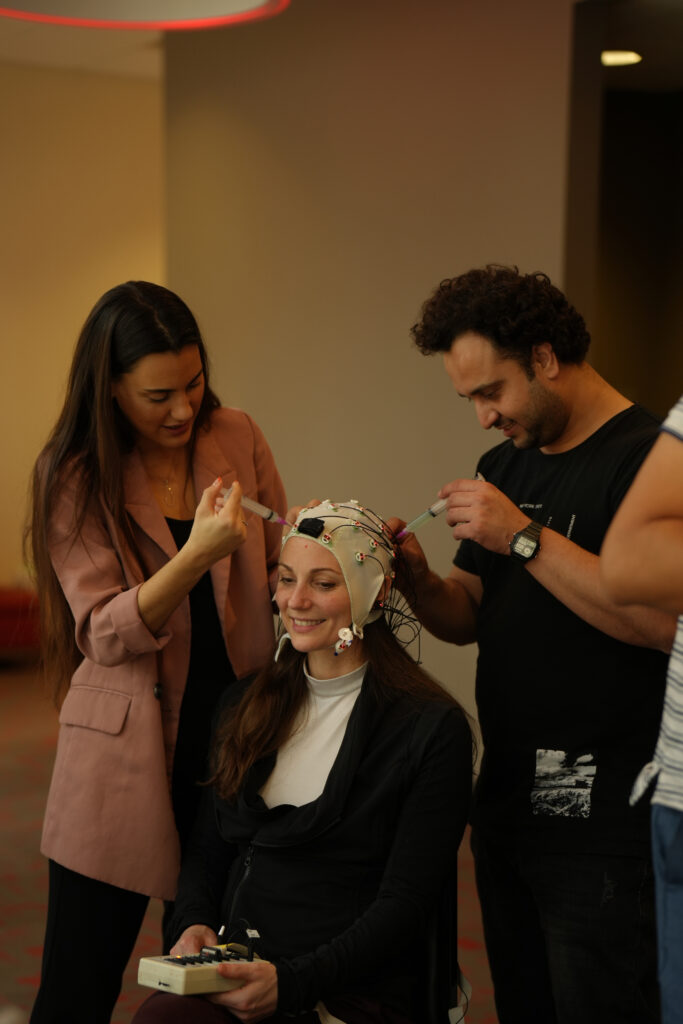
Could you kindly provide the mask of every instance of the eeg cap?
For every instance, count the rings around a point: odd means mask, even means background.
[[[349,593],[351,612],[351,621],[348,642],[341,647],[348,646],[354,636],[362,638],[364,625],[382,616],[382,610],[375,602],[386,578],[393,579],[394,547],[389,530],[379,516],[352,499],[341,503],[334,503],[326,499],[320,504],[300,512],[293,527],[283,540],[282,548],[291,538],[302,537],[311,540],[330,551],[338,561]]]

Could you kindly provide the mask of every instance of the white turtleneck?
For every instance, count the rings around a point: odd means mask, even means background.
[[[347,674],[333,679],[320,680],[311,676],[305,667],[305,673],[308,689],[308,697],[298,717],[291,735],[278,750],[275,767],[259,793],[269,808],[284,804],[299,806],[311,802],[321,795],[343,739],[350,714],[359,694],[367,666],[365,664]]]

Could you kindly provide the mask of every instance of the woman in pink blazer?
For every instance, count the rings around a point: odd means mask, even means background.
[[[287,503],[269,447],[257,425],[242,411],[222,408],[209,386],[206,352],[193,314],[173,292],[148,282],[129,282],[107,291],[89,314],[76,347],[63,410],[34,470],[32,519],[29,542],[41,603],[43,658],[60,710],[60,734],[40,849],[50,860],[50,891],[41,983],[30,1024],[107,1024],[150,897],[173,901],[181,849],[192,824],[215,704],[230,682],[262,668],[272,647],[273,623],[269,575],[277,563],[282,529],[241,509],[242,493],[283,514]],[[226,501],[221,491],[234,484]]]

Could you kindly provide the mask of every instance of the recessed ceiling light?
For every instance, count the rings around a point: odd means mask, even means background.
[[[637,64],[642,60],[642,56],[635,51],[617,50],[606,50],[601,52],[601,63],[605,66],[623,66]]]

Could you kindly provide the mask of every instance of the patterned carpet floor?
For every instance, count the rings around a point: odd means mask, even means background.
[[[47,864],[39,852],[41,822],[54,754],[57,728],[56,712],[44,694],[37,673],[32,665],[0,665],[0,1024],[27,1024],[39,977],[47,892]],[[475,892],[472,860],[466,836],[459,859],[459,950],[462,969],[474,988],[467,1019],[468,1024],[496,1024],[491,983],[484,950],[479,910]],[[134,1011],[147,994],[136,983],[138,957],[156,954],[160,952],[160,905],[152,901],[124,980],[122,991],[111,1024],[129,1024]]]

